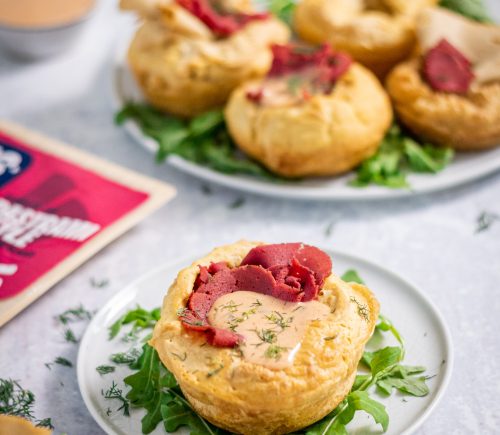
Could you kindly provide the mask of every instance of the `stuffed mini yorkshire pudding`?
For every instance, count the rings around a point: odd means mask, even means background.
[[[375,153],[392,119],[392,111],[388,96],[374,75],[362,66],[351,62],[349,55],[333,52],[329,46],[325,45],[318,50],[294,46],[273,46],[274,58],[270,72],[264,80],[245,83],[233,92],[225,110],[226,122],[231,135],[241,150],[261,163],[273,172],[286,177],[321,176],[335,175],[350,170]]]
[[[306,41],[317,44],[326,42],[332,44],[333,48],[347,52],[355,59],[375,72],[379,77],[383,77],[396,63],[406,58],[414,48],[415,40],[415,28],[416,18],[420,10],[424,7],[437,4],[437,0],[303,0],[298,3],[294,17],[294,26],[298,34]]]
[[[158,352],[163,363],[175,376],[185,396],[200,415],[221,428],[243,435],[285,434],[304,427],[320,419],[335,408],[350,390],[366,343],[373,332],[380,306],[369,290],[362,285],[344,282],[331,272],[331,261],[328,255],[314,247],[297,243],[267,245],[243,241],[219,248],[180,272],[164,300],[161,317],[155,328],[151,343]]]
[[[239,5],[246,5],[248,1],[226,0],[169,0],[150,2],[143,0],[122,0],[122,7],[135,9],[144,19],[129,48],[128,60],[135,77],[147,100],[161,110],[183,117],[192,117],[224,104],[232,90],[244,81],[265,75],[271,64],[272,56],[269,46],[273,43],[285,43],[289,37],[289,31],[285,25],[268,14],[254,13],[243,7],[234,8]]]
[[[408,128],[421,137],[439,145],[448,146],[458,150],[471,151],[494,147],[500,145],[500,27],[476,23],[454,13],[438,8],[430,8],[424,11],[419,22],[419,42],[422,52],[420,57],[397,66],[388,77],[387,88],[399,118]]]

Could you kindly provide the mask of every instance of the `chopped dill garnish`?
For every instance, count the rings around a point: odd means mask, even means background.
[[[116,364],[134,364],[137,360],[141,354],[141,350],[134,348],[126,352],[116,353],[111,355],[110,360]]]
[[[242,207],[245,203],[246,202],[245,198],[241,197],[239,198],[238,198],[231,203],[230,202],[229,208],[232,209],[236,209]]]
[[[293,317],[291,317],[287,319],[285,319],[283,315],[277,311],[274,311],[270,314],[265,316],[267,320],[268,320],[272,323],[280,327],[282,330],[290,326],[290,325],[293,321]]]
[[[183,308],[179,308],[176,312],[176,315],[179,317],[183,317],[186,313],[189,310],[185,307],[181,307]]]
[[[187,354],[185,351],[182,355],[176,354],[178,353],[171,352],[172,355],[181,361],[185,361],[187,358]]]
[[[107,390],[105,392],[101,390],[101,393],[105,399],[115,399],[119,400],[122,404],[117,410],[118,411],[123,410],[123,414],[126,416],[130,415],[129,409],[130,405],[129,400],[124,397],[121,389],[118,388],[116,383],[113,380],[111,387]]]
[[[222,365],[221,363],[220,366],[213,370],[208,372],[207,374],[207,378],[211,377],[219,373],[224,367],[223,363]]]
[[[64,366],[69,367],[73,367],[73,366],[72,362],[67,359],[63,357],[59,356],[54,361],[54,363]]]
[[[89,320],[93,317],[93,313],[85,309],[81,303],[80,306],[76,308],[69,309],[65,311],[61,314],[56,317],[61,323],[65,325],[70,322],[75,322],[85,320]]]
[[[271,344],[276,342],[277,340],[277,332],[271,329],[261,329],[260,331],[256,329],[252,331],[256,333],[258,337],[262,342],[255,345],[255,346],[259,346],[265,343],[267,343]]]
[[[78,343],[78,341],[71,328],[67,328],[64,332],[64,337],[67,342],[76,343]]]
[[[303,306],[299,306],[301,305],[297,306],[294,310],[293,308],[292,312],[295,312],[299,310],[300,309],[305,309],[305,307]]]
[[[220,307],[222,310],[226,310],[231,313],[234,313],[238,311],[238,307],[242,305],[243,304],[237,304],[232,300],[231,299],[228,303]]]
[[[18,382],[11,379],[0,379],[0,414],[5,414],[23,417],[29,419],[33,418],[33,408],[35,397],[31,391],[23,389]]]
[[[271,344],[266,350],[264,354],[265,358],[273,358],[271,359],[279,360],[281,357],[282,352],[286,351],[288,349],[287,348],[279,346],[275,344]]]
[[[111,415],[112,411],[110,407],[108,407],[106,411],[106,415],[109,416]]]
[[[257,307],[262,306],[262,302],[258,299],[255,299],[257,300],[250,305],[252,307]]]
[[[485,211],[484,211],[478,216],[477,220],[477,224],[475,233],[479,233],[488,230],[496,221],[500,221],[500,215],[491,212]]]
[[[33,409],[35,401],[35,395],[30,391],[23,388],[19,383],[20,382],[10,379],[4,379],[0,378],[0,414],[11,415],[16,416],[35,421],[36,426],[53,429],[52,423],[50,418],[45,418],[40,420],[36,420],[33,414]]]
[[[98,280],[92,277],[90,280],[90,283],[92,287],[97,288],[101,288],[105,287],[109,285],[109,280],[107,279]]]
[[[101,375],[103,375],[111,373],[115,371],[115,367],[114,366],[106,365],[101,365],[97,367],[96,366],[96,371]]]
[[[50,429],[54,429],[54,427],[52,424],[51,418],[46,418],[36,422],[36,426],[38,427],[42,427]]]
[[[326,237],[329,237],[332,233],[335,223],[334,221],[331,221],[326,227],[324,231]]]
[[[357,306],[357,310],[358,314],[363,320],[368,321],[369,319],[369,310],[367,306],[363,304],[362,304],[353,296],[351,296],[350,301],[356,304]]]

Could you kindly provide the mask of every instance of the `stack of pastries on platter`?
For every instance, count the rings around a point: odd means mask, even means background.
[[[286,177],[329,176],[345,173],[376,153],[395,116],[409,131],[423,141],[463,151],[490,148],[500,144],[500,26],[478,23],[436,6],[435,0],[300,0],[295,9],[292,24],[296,37],[285,24],[269,13],[254,9],[248,0],[121,0],[122,8],[136,11],[142,20],[129,49],[128,60],[137,82],[151,105],[169,114],[189,118],[222,106],[228,131],[239,149],[274,173]]]

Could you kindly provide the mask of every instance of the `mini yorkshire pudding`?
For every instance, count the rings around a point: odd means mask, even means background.
[[[334,52],[325,44],[319,51],[293,46],[273,46],[274,58],[272,67],[266,79],[243,84],[233,92],[225,110],[225,118],[231,135],[241,150],[264,165],[273,172],[285,177],[326,176],[339,174],[350,170],[375,153],[392,119],[392,110],[388,96],[374,75],[362,66],[352,62],[347,55]]]
[[[302,428],[320,419],[335,408],[351,389],[365,345],[373,332],[380,306],[370,291],[364,286],[343,281],[331,272],[331,261],[328,255],[314,247],[297,243],[271,245],[243,241],[218,248],[180,272],[164,299],[160,321],[156,325],[151,343],[158,352],[163,363],[175,376],[185,396],[199,415],[221,428],[244,435],[285,434]]]
[[[308,42],[317,44],[326,42],[332,44],[333,48],[347,52],[356,60],[375,72],[379,77],[383,77],[395,64],[404,59],[411,53],[415,43],[415,24],[418,13],[424,7],[436,4],[438,0],[303,0],[298,3],[294,17],[294,26],[299,36]]]
[[[135,0],[123,0],[122,7],[135,9],[144,19],[129,48],[128,60],[135,77],[147,100],[157,108],[178,116],[191,117],[223,105],[233,89],[244,81],[265,75],[271,64],[272,56],[269,46],[273,43],[285,43],[289,37],[289,31],[285,25],[268,14],[247,12],[241,12],[242,8],[236,9],[238,5],[247,5],[247,1],[228,0],[219,2],[207,0],[169,0],[154,2]]]
[[[419,43],[422,53],[420,57],[397,66],[387,78],[387,89],[392,99],[398,116],[407,127],[423,138],[439,145],[448,146],[457,150],[472,151],[494,147],[500,145],[500,27],[473,22],[446,10],[437,8],[429,8],[423,12],[418,24]]]

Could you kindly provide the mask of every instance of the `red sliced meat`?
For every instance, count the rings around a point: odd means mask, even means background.
[[[251,21],[267,19],[270,15],[266,13],[250,14],[222,14],[213,8],[211,4],[208,0],[176,0],[178,4],[184,8],[201,21],[218,36],[223,37],[229,36],[242,28]]]
[[[286,243],[282,244],[272,244],[259,246],[251,250],[242,261],[241,265],[258,265],[267,269],[276,266],[288,266],[296,252],[299,250],[302,245],[301,243]]]
[[[302,245],[301,249],[297,251],[295,258],[299,264],[309,269],[314,274],[317,284],[321,286],[326,277],[330,275],[332,268],[331,258],[324,252],[317,248],[309,245]]]
[[[333,51],[329,45],[324,44],[317,50],[290,44],[288,45],[272,45],[273,58],[273,62],[270,70],[267,76],[274,77],[294,73],[298,73],[306,69],[312,72],[312,81],[314,85],[324,90],[324,92],[329,92],[334,84],[349,68],[352,63],[352,58],[347,54]]]
[[[435,47],[428,51],[423,60],[423,75],[428,84],[436,91],[450,93],[463,94],[467,93],[474,78],[471,62],[456,48],[445,39],[442,39]]]
[[[233,347],[237,345],[241,341],[242,337],[239,335],[229,330],[219,328],[211,327],[206,332],[207,342],[211,345],[219,347]]]
[[[233,269],[233,275],[237,281],[233,291],[251,291],[259,293],[271,295],[276,284],[276,282],[271,272],[260,266],[252,265],[246,265]]]
[[[292,302],[309,301],[315,299],[325,279],[331,272],[332,264],[329,256],[318,248],[300,243],[285,243],[259,246],[251,250],[243,260],[240,266],[230,269],[226,263],[212,263],[208,267],[200,266],[200,271],[186,309],[180,314],[180,318],[185,328],[206,333],[208,342],[214,346],[229,347],[235,346],[242,339],[239,335],[231,331],[213,327],[208,322],[208,313],[216,300],[223,295],[237,291],[252,291],[258,293],[270,295],[276,298]]]

